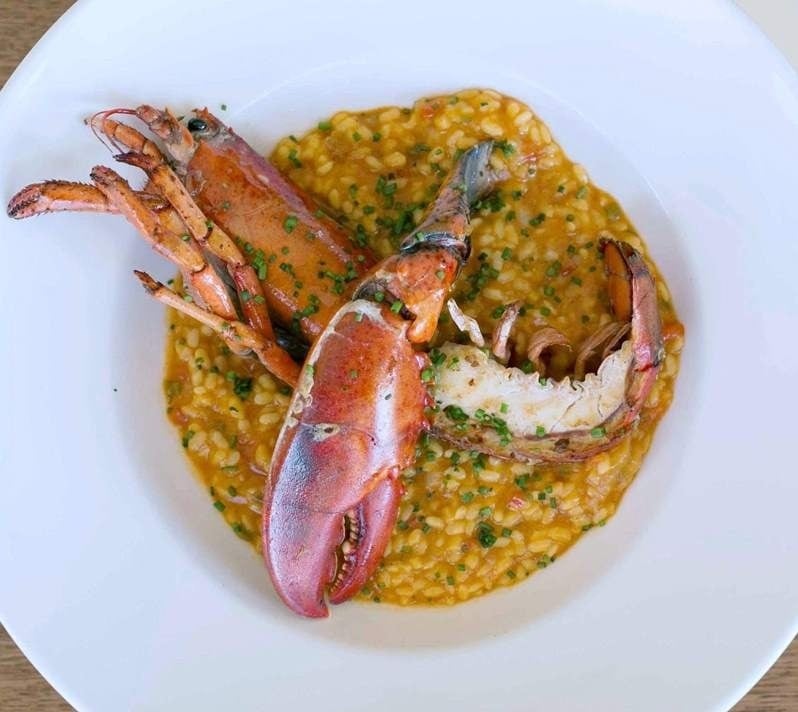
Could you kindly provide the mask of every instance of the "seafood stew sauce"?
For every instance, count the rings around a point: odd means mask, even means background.
[[[360,112],[338,112],[301,137],[289,136],[278,143],[270,160],[343,222],[359,243],[381,257],[394,253],[400,241],[419,221],[458,156],[481,139],[493,138],[492,168],[508,176],[493,193],[482,199],[472,211],[472,255],[454,288],[454,297],[466,313],[477,319],[484,333],[491,333],[510,302],[521,300],[521,315],[513,332],[514,365],[528,372],[532,365],[523,357],[532,334],[546,324],[555,327],[576,345],[612,319],[599,242],[604,237],[624,240],[647,257],[645,245],[616,199],[590,182],[586,169],[568,158],[540,119],[523,103],[489,90],[464,90],[451,95],[421,99],[410,108],[389,107]],[[378,570],[359,597],[402,605],[455,603],[516,582],[553,563],[585,532],[608,521],[641,465],[657,424],[672,400],[684,335],[664,280],[648,259],[657,283],[657,296],[665,339],[665,360],[634,431],[611,449],[582,462],[564,465],[531,465],[458,450],[427,435],[419,442],[415,465],[403,474],[405,490],[393,534]],[[272,452],[290,400],[290,392],[255,360],[236,356],[205,326],[169,310],[165,386],[168,417],[178,427],[182,444],[209,492],[212,504],[238,536],[259,549],[262,494]],[[549,364],[549,377],[560,377],[572,367],[573,353],[557,348]],[[435,343],[464,340],[447,314],[442,315]],[[338,293],[347,285],[348,274],[320,274],[320,289]],[[291,253],[264,256],[270,268],[291,273]]]

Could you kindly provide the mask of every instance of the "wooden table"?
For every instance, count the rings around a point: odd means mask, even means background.
[[[4,84],[13,70],[48,27],[72,4],[74,0],[0,0],[0,87]],[[72,709],[38,673],[21,653],[2,627],[0,627],[0,711],[5,712],[64,712]],[[769,672],[745,698],[734,708],[734,712],[798,712],[798,640],[796,640]]]

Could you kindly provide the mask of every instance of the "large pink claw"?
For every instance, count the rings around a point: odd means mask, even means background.
[[[326,617],[325,592],[329,588],[330,602],[339,603],[354,595],[375,570],[392,531],[401,494],[400,472],[413,462],[416,442],[425,423],[423,411],[428,398],[420,377],[423,361],[406,337],[409,323],[385,305],[357,299],[340,310],[308,355],[274,454],[264,501],[263,534],[264,554],[277,593],[292,610],[307,617]]]

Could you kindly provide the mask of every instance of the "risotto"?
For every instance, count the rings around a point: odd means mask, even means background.
[[[289,136],[279,142],[270,158],[277,167],[326,206],[365,245],[381,258],[396,251],[400,239],[418,223],[459,154],[482,139],[494,139],[493,167],[509,177],[473,208],[472,256],[454,287],[453,297],[489,334],[511,301],[524,302],[513,337],[523,352],[531,334],[545,324],[558,328],[576,345],[612,319],[598,242],[603,237],[624,240],[646,256],[646,246],[614,197],[592,184],[585,169],[567,158],[542,121],[523,103],[489,90],[464,90],[451,95],[421,99],[410,108],[390,107],[358,112],[340,111],[301,137]],[[554,466],[528,465],[455,449],[429,436],[419,442],[415,466],[403,473],[405,492],[393,534],[380,566],[359,597],[376,602],[449,605],[516,582],[554,563],[582,534],[607,522],[639,469],[658,422],[671,403],[683,336],[666,284],[648,260],[656,279],[667,356],[633,433],[611,449],[581,463]],[[211,330],[172,310],[168,316],[165,386],[168,417],[178,427],[183,447],[209,492],[211,502],[236,535],[260,550],[261,498],[272,452],[290,399],[290,391],[265,371],[259,362],[234,355]],[[435,343],[457,339],[456,330],[444,314]]]

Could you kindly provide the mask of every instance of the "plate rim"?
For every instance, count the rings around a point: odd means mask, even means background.
[[[101,4],[101,0],[78,0],[46,32],[14,70],[0,93],[0,116],[6,109],[13,95],[25,91],[27,87],[35,82],[36,63],[45,55],[49,46],[56,37],[73,30],[84,13],[90,12],[95,5]],[[721,6],[746,27],[746,32],[757,36],[760,50],[765,52],[780,65],[780,71],[790,76],[793,93],[798,97],[798,73],[765,33],[743,9],[729,0],[712,0],[713,4]],[[50,669],[37,651],[30,649],[21,636],[17,636],[13,622],[4,620],[3,624],[9,635],[30,662],[67,702],[79,709],[83,708],[78,695],[60,681],[57,671]],[[786,629],[776,643],[771,655],[749,674],[746,680],[740,682],[738,689],[728,692],[727,700],[729,708],[742,698],[772,666],[798,634],[798,611],[796,609],[791,629]]]

